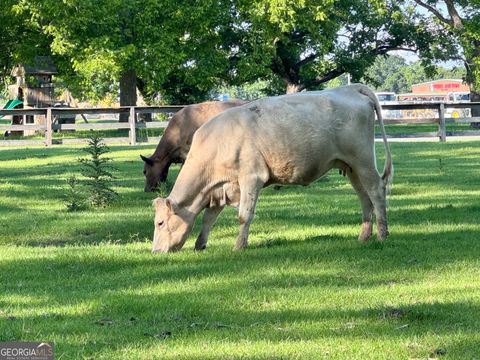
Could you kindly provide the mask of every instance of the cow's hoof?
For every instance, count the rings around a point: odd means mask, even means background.
[[[386,231],[380,231],[377,235],[377,240],[380,241],[385,241],[390,233],[389,234],[388,230],[384,230]]]
[[[381,242],[385,241],[389,234],[389,232],[387,231],[382,231],[377,234],[377,241]]]
[[[362,222],[361,231],[359,237],[358,236],[359,241],[366,241],[371,237],[372,233],[372,226],[371,222],[364,222],[363,224]]]
[[[377,240],[381,242],[385,240],[389,234],[388,229],[387,221],[377,220]]]
[[[371,235],[372,234],[367,234],[361,233],[358,238],[359,241],[364,242],[368,241],[370,239]]]
[[[204,251],[206,249],[206,245],[204,243],[203,245],[195,246],[195,247],[194,251],[197,252]]]

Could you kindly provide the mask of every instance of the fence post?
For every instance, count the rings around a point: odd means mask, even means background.
[[[46,139],[45,144],[47,147],[52,145],[52,108],[50,107],[47,108],[46,119],[46,134],[45,132]]]
[[[130,145],[136,145],[136,130],[135,111],[135,107],[131,105],[130,110],[129,120],[130,128],[129,135],[130,141]]]
[[[439,110],[439,138],[440,142],[446,142],[446,130],[445,111],[445,105],[444,103],[440,103]]]

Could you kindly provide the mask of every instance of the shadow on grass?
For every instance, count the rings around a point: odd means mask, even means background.
[[[417,144],[402,145],[406,158],[398,160],[396,174],[404,194],[411,195],[413,199],[399,199],[392,195],[389,213],[392,236],[384,243],[358,243],[353,236],[323,234],[321,227],[354,228],[359,231],[360,207],[354,193],[342,178],[331,176],[327,183],[304,188],[284,188],[278,192],[267,190],[261,195],[257,218],[252,226],[250,248],[238,254],[224,249],[233,245],[238,223],[232,212],[224,213],[212,235],[209,248],[205,254],[192,254],[193,238],[189,239],[182,253],[164,256],[148,256],[150,244],[140,244],[145,238],[150,239],[153,231],[150,200],[154,195],[142,193],[143,179],[136,162],[118,162],[128,187],[139,189],[138,193],[125,194],[119,205],[103,211],[71,215],[45,210],[35,215],[35,209],[26,210],[16,205],[2,206],[0,215],[8,215],[12,225],[6,243],[25,245],[13,248],[17,256],[0,260],[0,283],[2,287],[0,306],[0,340],[31,339],[32,334],[58,341],[58,350],[69,358],[94,356],[114,350],[123,351],[135,346],[155,347],[159,340],[149,335],[165,332],[171,333],[164,343],[178,345],[204,337],[219,342],[229,340],[233,345],[244,340],[254,342],[261,339],[274,345],[288,340],[357,339],[398,339],[413,338],[430,333],[466,336],[446,349],[447,353],[474,355],[479,305],[464,301],[404,301],[409,304],[393,310],[384,303],[401,302],[393,290],[396,285],[409,286],[425,279],[425,274],[446,271],[445,267],[477,263],[480,250],[480,231],[475,230],[480,209],[476,198],[469,195],[441,199],[443,204],[434,204],[439,197],[416,198],[418,184],[462,191],[471,188],[472,177],[470,173],[467,180],[449,174],[451,164],[445,163],[445,176],[436,176],[438,144],[426,145],[417,151]],[[58,200],[61,191],[53,189],[56,185],[55,174],[65,174],[65,167],[59,163],[22,169],[12,169],[9,179],[34,190],[38,180],[27,177],[43,177],[37,193],[16,188],[9,194],[17,200]],[[360,297],[379,288],[390,294],[369,307],[360,301],[353,305],[347,300],[352,292]],[[290,229],[319,226],[318,235],[305,235],[303,241],[296,233],[279,230],[281,226]],[[332,306],[309,306],[309,301],[326,298],[325,293],[340,294]],[[17,153],[7,151],[9,159],[44,157],[31,150]],[[55,154],[76,156],[77,149],[56,149]],[[232,234],[232,240],[219,239],[218,230]],[[460,151],[468,143],[440,148]],[[21,251],[38,252],[38,257],[24,255]],[[472,165],[462,165],[461,171],[473,170]],[[139,243],[127,245],[110,245],[120,239],[122,243]],[[463,295],[475,290],[458,288]],[[14,214],[23,226],[14,226]],[[409,192],[407,181],[414,182]],[[102,246],[67,246],[98,244]],[[425,208],[408,208],[420,204]],[[40,245],[53,245],[44,250]],[[430,353],[419,354],[425,359]]]
[[[285,238],[275,238],[261,241],[240,252],[234,252],[218,246],[199,254],[193,254],[193,242],[185,246],[181,253],[149,255],[150,242],[123,257],[115,254],[124,252],[124,245],[103,244],[97,248],[102,252],[102,246],[107,246],[109,253],[96,256],[93,248],[82,246],[66,246],[65,242],[56,243],[51,249],[57,256],[50,258],[35,258],[4,260],[0,263],[0,272],[4,277],[4,289],[14,293],[34,295],[38,288],[38,273],[43,273],[53,280],[61,280],[66,274],[65,282],[47,281],[52,294],[97,283],[101,278],[101,291],[124,289],[126,279],[131,288],[140,288],[145,284],[160,282],[173,282],[207,278],[219,274],[228,279],[243,278],[244,274],[259,273],[255,286],[268,287],[277,285],[281,288],[330,285],[371,287],[397,282],[414,280],[417,276],[415,272],[403,274],[403,280],[394,277],[398,270],[439,268],[452,263],[478,260],[480,245],[476,240],[479,235],[479,231],[466,231],[462,239],[452,239],[450,232],[440,232],[428,237],[413,235],[408,238],[393,237],[383,243],[372,241],[363,243],[343,237],[325,236],[316,236],[297,241]],[[342,271],[333,275],[320,273],[317,278],[295,272],[282,276],[262,274],[267,269],[280,269],[285,266],[308,272],[310,265],[318,270],[319,263],[324,266],[323,271],[340,266]],[[92,294],[87,293],[74,300],[90,299]],[[380,267],[383,278],[372,277]],[[20,288],[16,286],[17,280],[25,285]],[[29,247],[37,247],[41,243],[31,243]],[[36,272],[24,272],[28,268],[36,269]],[[143,269],[146,273],[140,273],[135,269]]]
[[[298,276],[294,275],[265,277],[263,269],[284,266],[280,251],[276,253],[256,253],[253,260],[245,261],[247,253],[236,255],[229,260],[230,266],[222,267],[223,254],[178,259],[174,256],[133,260],[114,257],[101,259],[70,256],[64,259],[20,261],[0,265],[0,271],[16,274],[16,269],[28,266],[40,270],[48,270],[50,281],[40,282],[32,275],[31,279],[22,278],[22,288],[9,287],[6,293],[28,298],[40,293],[45,299],[33,303],[30,307],[50,307],[47,314],[35,316],[24,316],[8,320],[7,330],[0,335],[0,341],[25,339],[24,328],[38,328],[45,339],[56,334],[70,332],[83,339],[81,343],[57,340],[56,347],[59,353],[92,355],[115,350],[128,350],[132,345],[153,346],[160,340],[154,338],[153,334],[170,333],[169,338],[160,341],[181,344],[203,338],[211,342],[266,341],[276,345],[285,341],[320,341],[337,337],[346,341],[352,340],[403,339],[433,332],[442,336],[462,333],[470,336],[471,341],[464,341],[446,349],[450,353],[470,354],[476,345],[475,336],[477,325],[471,315],[480,313],[480,305],[467,302],[421,302],[394,308],[383,306],[354,308],[339,297],[336,308],[321,307],[314,310],[306,304],[291,303],[287,308],[271,310],[268,303],[282,297],[280,291],[287,291],[295,299],[299,287],[304,287],[322,297],[321,289],[365,289],[380,286],[390,279],[367,280],[358,275],[347,279],[337,275]],[[78,305],[82,309],[79,314],[67,314],[55,309]],[[346,250],[330,251],[330,257],[337,258]],[[171,283],[182,283],[191,289],[179,290]],[[208,282],[222,271],[223,280]],[[112,337],[121,337],[121,342],[112,342]],[[1,302],[0,307],[7,310],[9,305]],[[293,270],[297,265],[294,260],[289,267]],[[58,282],[58,277],[66,278],[64,283]],[[141,289],[146,286],[153,289],[148,292]]]
[[[75,155],[84,153],[81,149],[85,146],[72,147],[66,146],[61,146],[57,147],[53,147],[49,148],[43,147],[37,147],[25,148],[21,147],[5,148],[0,149],[0,160],[6,161],[11,160],[31,159],[40,158],[63,156],[68,155]],[[120,145],[109,145],[109,148],[113,151],[121,151],[132,150],[132,146]],[[145,149],[151,148],[153,149],[156,147],[153,145],[149,147],[145,147]]]
[[[157,195],[140,191],[122,195],[117,203],[104,210],[68,213],[64,210],[58,211],[43,211],[27,210],[19,206],[3,206],[0,210],[6,218],[19,221],[25,221],[24,217],[26,213],[35,214],[35,222],[27,221],[24,227],[12,227],[7,243],[36,246],[43,242],[36,238],[24,239],[23,233],[30,232],[41,223],[48,227],[53,221],[60,230],[57,234],[50,234],[53,239],[46,242],[52,246],[55,242],[54,238],[58,235],[64,243],[69,239],[74,239],[71,244],[96,244],[121,239],[121,242],[131,242],[137,239],[151,238],[153,232],[151,200]],[[307,194],[293,192],[278,194],[271,192],[260,199],[256,217],[250,233],[254,237],[266,228],[270,229],[267,234],[274,238],[265,240],[262,244],[252,245],[269,247],[283,245],[292,241],[288,239],[278,239],[276,232],[279,227],[295,229],[304,226],[336,227],[340,231],[346,227],[355,227],[355,232],[359,231],[361,214],[360,207],[355,195],[348,190],[320,190],[321,194],[315,195],[315,189],[309,189]],[[416,204],[426,206],[421,209],[408,207],[412,204],[409,200],[393,200],[389,209],[389,222],[391,227],[408,226],[418,228],[416,239],[430,237],[436,226],[451,224],[477,225],[480,209],[475,198],[466,197],[459,199],[449,199],[445,205],[430,204],[427,199]],[[214,237],[217,229],[231,228],[234,235],[238,230],[238,221],[235,212],[229,211],[222,214],[217,225],[212,232]],[[62,189],[38,194],[37,202],[53,198],[62,198]],[[30,196],[30,201],[35,198],[26,190],[15,190],[10,193],[20,198]],[[273,204],[283,202],[292,202],[292,206],[285,206],[272,208]],[[197,219],[197,226],[193,232],[193,237],[198,235],[200,215]],[[470,230],[466,230],[463,235],[468,236]],[[396,235],[395,230],[391,230],[392,237]],[[326,236],[319,230],[318,236]],[[373,238],[377,235],[374,228]],[[348,240],[356,239],[355,235]],[[287,200],[283,200],[283,196],[287,196]],[[294,209],[302,209],[300,213]]]
[[[398,284],[408,285],[421,279],[423,271],[440,268],[450,263],[479,260],[478,232],[468,231],[452,243],[452,233],[438,232],[426,238],[420,232],[409,237],[392,237],[384,243],[373,242],[360,244],[345,237],[319,235],[296,241],[285,237],[263,240],[240,253],[212,249],[203,254],[173,254],[165,256],[148,256],[149,245],[132,251],[118,244],[107,253],[99,247],[100,256],[93,248],[73,247],[53,250],[56,255],[50,258],[18,258],[0,262],[0,270],[3,296],[26,299],[24,310],[47,309],[45,315],[17,316],[18,305],[13,308],[2,299],[0,308],[16,317],[2,325],[1,341],[29,339],[24,329],[30,327],[47,339],[60,333],[76,334],[86,340],[81,343],[57,340],[56,348],[72,357],[82,354],[90,356],[104,352],[128,350],[133,345],[154,346],[159,340],[149,335],[165,332],[173,334],[164,342],[180,345],[206,336],[211,341],[256,341],[260,338],[273,344],[288,341],[320,341],[327,338],[356,339],[397,338],[414,337],[421,333],[435,332],[444,335],[458,333],[459,329],[471,338],[446,349],[450,353],[472,353],[475,344],[476,320],[470,316],[480,310],[478,305],[466,302],[444,303],[433,302],[402,306],[397,316],[388,306],[365,307],[359,310],[339,299],[337,308],[320,307],[316,310],[292,302],[287,308],[270,310],[268,301],[275,301],[284,292],[294,299],[300,294],[316,292],[321,298],[323,289],[330,291],[370,291],[376,288]],[[79,313],[69,314],[64,308],[79,309]],[[121,343],[113,343],[112,337],[122,337]],[[131,221],[126,224],[127,228],[134,226]],[[188,247],[182,252],[192,252]],[[38,274],[44,274],[41,282]],[[271,269],[281,269],[272,273]]]

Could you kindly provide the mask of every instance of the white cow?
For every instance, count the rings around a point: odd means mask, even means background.
[[[195,217],[205,208],[202,229],[195,245],[196,250],[204,250],[211,227],[226,204],[239,208],[240,230],[234,249],[246,248],[250,225],[260,190],[271,184],[309,184],[333,168],[348,176],[359,197],[364,215],[359,239],[366,240],[372,235],[372,214],[374,210],[377,221],[377,238],[381,241],[387,237],[386,199],[387,185],[391,182],[393,171],[391,155],[386,138],[380,106],[373,92],[365,85],[356,84],[318,92],[308,92],[261,99],[223,112],[204,125],[195,133],[190,151],[170,194],[166,199],[158,198],[153,201],[155,210],[153,252],[165,252],[179,250],[183,245],[194,224]],[[386,159],[382,177],[377,173],[374,146],[374,134],[375,112],[378,118],[385,148]]]

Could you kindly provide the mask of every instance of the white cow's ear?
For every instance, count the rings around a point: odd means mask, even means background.
[[[156,208],[162,204],[166,203],[165,202],[165,199],[164,199],[160,197],[157,198],[152,201],[152,205],[155,209]]]
[[[170,199],[168,198],[166,199],[165,200],[165,204],[170,211],[175,214],[177,211],[177,204]]]

